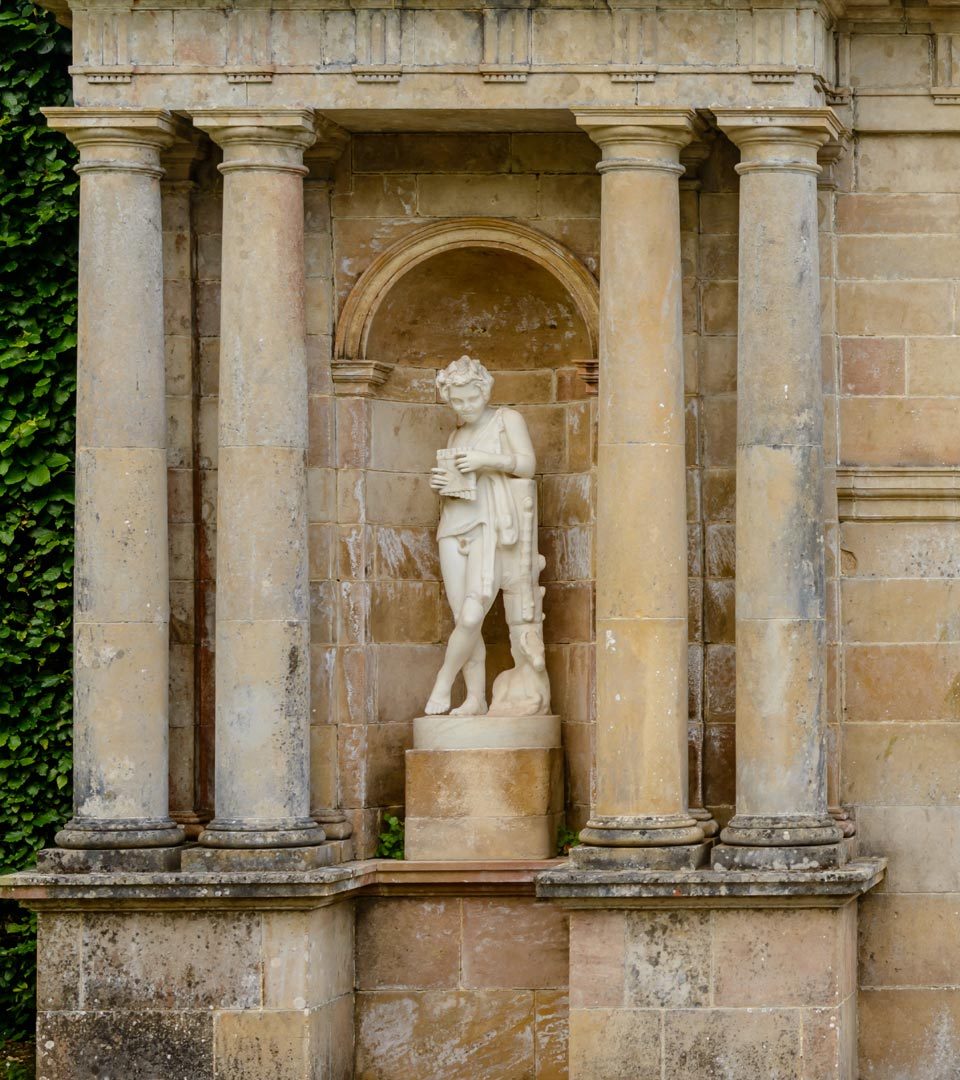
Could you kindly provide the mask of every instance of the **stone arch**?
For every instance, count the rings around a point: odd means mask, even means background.
[[[596,280],[582,262],[560,243],[526,225],[503,219],[473,217],[447,220],[428,225],[401,239],[377,257],[358,279],[347,298],[337,321],[332,374],[336,383],[352,385],[353,392],[368,393],[388,376],[391,367],[366,354],[370,331],[381,304],[400,279],[417,266],[442,253],[469,248],[508,252],[529,260],[555,277],[570,296],[587,331],[593,358],[597,357],[599,328],[599,290]]]

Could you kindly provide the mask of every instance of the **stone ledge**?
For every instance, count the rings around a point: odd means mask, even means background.
[[[860,466],[856,467],[842,467],[837,470],[837,493],[840,521],[953,521],[960,520],[960,469],[954,467]]]
[[[815,871],[724,871],[705,869],[689,871],[601,871],[579,870],[566,866],[540,873],[536,881],[537,898],[563,901],[567,907],[635,907],[640,908],[715,907],[838,907],[867,892],[882,880],[886,866],[886,858],[859,858],[840,868]]]
[[[0,878],[0,898],[14,900],[33,910],[100,910],[170,908],[221,908],[314,907],[359,895],[435,895],[442,892],[463,895],[535,895],[535,882],[543,870],[565,866],[565,859],[452,862],[410,862],[378,858],[300,872],[267,871],[50,873],[27,871]]]

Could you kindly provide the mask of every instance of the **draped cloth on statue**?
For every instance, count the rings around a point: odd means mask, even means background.
[[[437,535],[439,540],[448,537],[465,537],[476,528],[480,530],[482,581],[482,601],[492,597],[495,560],[498,547],[508,547],[517,543],[519,538],[519,514],[506,476],[499,472],[479,472],[477,482],[477,498],[472,501],[450,498],[444,498]],[[502,409],[498,409],[488,423],[478,434],[471,445],[454,447],[457,431],[451,433],[447,448],[478,450],[498,454],[510,453],[509,445],[505,447],[505,429]]]

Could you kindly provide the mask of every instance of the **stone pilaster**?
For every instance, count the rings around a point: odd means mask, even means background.
[[[337,306],[333,272],[333,246],[331,200],[334,168],[348,142],[348,134],[331,122],[317,119],[317,142],[305,153],[305,239],[308,382],[310,410],[308,468],[315,470],[336,470],[336,405],[332,369],[334,325]],[[311,816],[320,824],[329,840],[340,841],[351,837],[352,828],[343,810],[338,757],[336,634],[338,529],[335,521],[309,522],[310,586],[314,604],[327,608],[332,617],[311,628]],[[341,854],[350,852],[345,844]]]
[[[722,845],[714,851],[715,866],[730,867],[814,867],[835,864],[840,858],[840,833],[827,811],[824,725],[826,657],[824,557],[824,437],[817,204],[818,149],[842,130],[830,110],[717,109],[718,124],[741,149],[738,383],[737,488],[736,518],[737,764],[736,815],[721,835]]]
[[[687,558],[679,200],[680,150],[692,140],[697,124],[692,111],[645,108],[577,110],[578,123],[602,149],[600,362],[597,536],[597,664],[596,795],[592,815],[572,856],[577,865],[695,866],[705,855],[704,832],[688,811],[687,692]]]
[[[217,528],[216,738],[215,817],[201,837],[202,846],[233,849],[311,847],[324,841],[324,832],[309,816],[309,617],[306,496],[307,388],[303,237],[303,151],[315,141],[312,111],[236,109],[195,112],[194,122],[223,148],[223,225]],[[249,853],[242,865],[255,865]]]
[[[65,133],[80,150],[80,222],[74,636],[74,817],[56,837],[59,847],[89,849],[162,847],[178,844],[184,835],[168,813],[168,632],[167,485],[160,151],[174,141],[175,121],[165,110],[45,109],[50,126]]]

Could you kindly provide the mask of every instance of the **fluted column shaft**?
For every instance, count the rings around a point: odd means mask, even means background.
[[[60,108],[45,110],[50,126],[65,133],[80,150],[80,207],[74,635],[74,817],[57,836],[58,846],[72,848],[155,847],[179,843],[184,834],[168,816],[168,591],[166,422],[160,176],[160,150],[172,143],[175,129],[171,114],[157,110],[105,110]]]
[[[310,111],[239,109],[196,113],[193,120],[223,148],[223,199],[217,536],[216,713],[215,816],[200,841],[214,847],[289,847],[320,843],[325,834],[309,816],[309,618],[306,503],[307,389],[304,301],[303,218],[303,152],[315,139]]]
[[[840,130],[830,110],[802,110],[781,115],[770,110],[718,110],[718,124],[740,148],[740,242],[736,541],[737,751],[736,815],[720,836],[724,844],[753,848],[753,853],[722,851],[714,855],[721,865],[761,865],[795,861],[783,849],[835,844],[840,835],[827,812],[824,728],[824,699],[826,671],[823,482],[823,419],[817,195],[817,150]],[[797,862],[829,862],[834,855],[802,850]]]
[[[599,433],[597,481],[597,664],[596,797],[592,815],[573,857],[581,864],[664,862],[663,848],[703,844],[704,833],[687,809],[687,590],[686,499],[679,202],[680,152],[695,133],[695,117],[690,111],[638,108],[618,110],[577,110],[577,121],[602,148]]]

